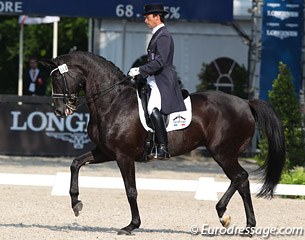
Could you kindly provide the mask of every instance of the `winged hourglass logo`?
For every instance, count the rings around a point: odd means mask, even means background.
[[[77,149],[83,149],[85,144],[90,142],[90,140],[87,133],[72,133],[62,132],[64,133],[58,132],[46,132],[46,135],[49,137],[53,137],[57,139],[60,139],[64,141],[69,141],[67,142],[73,143],[74,148]]]

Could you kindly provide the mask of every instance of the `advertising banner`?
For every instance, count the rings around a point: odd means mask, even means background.
[[[16,104],[0,103],[1,118],[0,125],[0,154],[9,155],[24,155],[47,156],[77,156],[93,149],[94,145],[90,140],[87,133],[87,125],[89,121],[89,114],[85,105],[72,115],[65,118],[56,117],[50,105],[42,104],[24,104],[20,105]]]
[[[302,65],[301,61],[302,49],[302,44],[304,17],[303,18],[304,0],[291,0],[287,1],[279,0],[265,0],[263,8],[262,34],[261,38],[262,42],[260,76],[260,98],[266,100],[268,99],[268,91],[272,89],[272,83],[278,74],[279,61],[287,65],[292,73],[295,87],[298,95],[301,85],[302,76],[301,71]]]
[[[31,15],[41,15],[79,17],[100,17],[136,19],[141,18],[144,11],[143,8],[145,4],[151,3],[151,1],[143,0],[78,0],[0,0],[0,14]],[[162,3],[169,13],[167,17],[168,19],[179,20],[177,19],[188,20],[198,20],[223,22],[226,21],[232,21],[233,17],[233,0],[194,0],[190,1],[180,0],[161,0],[157,3]]]

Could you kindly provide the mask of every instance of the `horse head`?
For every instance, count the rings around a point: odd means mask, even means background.
[[[64,117],[73,114],[77,107],[78,98],[80,90],[83,88],[84,82],[84,76],[80,68],[75,66],[72,62],[69,54],[66,54],[51,60],[43,60],[39,61],[42,65],[50,70],[50,75],[52,82],[52,92],[53,106],[54,112],[57,116]]]

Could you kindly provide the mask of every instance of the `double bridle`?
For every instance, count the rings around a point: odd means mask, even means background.
[[[77,107],[75,106],[78,101],[79,101],[79,97],[75,94],[71,94],[69,90],[69,88],[65,75],[65,73],[69,75],[71,78],[75,80],[75,78],[69,74],[69,70],[67,65],[66,64],[62,64],[57,67],[50,72],[50,77],[56,71],[60,72],[63,83],[63,93],[54,93],[53,90],[53,86],[52,89],[52,98],[55,99],[63,99],[65,106],[69,109],[73,111],[75,111]],[[98,98],[103,96],[107,94],[113,89],[117,86],[131,79],[131,76],[127,76],[118,82],[105,89],[93,94],[89,96],[87,96],[87,100],[88,102],[91,98],[94,101]]]
[[[63,99],[64,105],[65,103],[66,108],[71,109],[69,110],[74,111],[76,110],[76,106],[75,106],[78,101],[78,96],[77,98],[76,94],[72,94],[70,93],[65,74],[66,72],[72,79],[73,77],[67,72],[69,71],[67,65],[65,64],[63,64],[54,69],[50,72],[50,76],[52,76],[53,73],[58,70],[60,72],[62,80],[63,80],[63,93],[54,93],[53,88],[52,86],[52,98],[55,99]]]

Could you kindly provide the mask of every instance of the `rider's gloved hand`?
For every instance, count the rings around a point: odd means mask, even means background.
[[[138,75],[140,74],[139,67],[133,67],[135,68],[131,68],[128,74],[130,76],[133,78]]]

